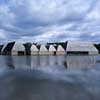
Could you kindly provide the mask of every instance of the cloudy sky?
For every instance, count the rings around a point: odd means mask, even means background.
[[[100,0],[0,0],[0,41],[11,40],[35,40],[37,41],[42,39],[45,40],[83,40],[96,41],[100,41]]]

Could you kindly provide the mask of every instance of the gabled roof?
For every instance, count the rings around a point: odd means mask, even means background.
[[[25,48],[23,44],[18,42],[15,42],[14,46],[13,47],[12,51],[25,51]]]
[[[67,51],[97,51],[97,50],[91,42],[87,42],[83,41],[85,42],[81,41],[69,41],[67,47]]]
[[[48,51],[48,50],[45,45],[41,45],[40,50],[41,51]]]
[[[30,51],[30,49],[32,45],[32,43],[30,42],[25,43],[23,44],[25,48],[26,51]]]
[[[50,45],[49,50],[50,51],[56,51],[55,47],[52,45]]]
[[[15,43],[16,42],[9,42],[4,49],[3,52],[11,52],[12,49]]]
[[[64,49],[65,51],[67,46],[67,41],[66,43],[60,43],[60,44]]]
[[[39,49],[35,46],[37,45],[32,45],[31,47],[31,51],[39,51]]]
[[[63,47],[60,45],[58,45],[57,51],[65,51]]]

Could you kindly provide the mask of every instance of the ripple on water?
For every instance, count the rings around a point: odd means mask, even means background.
[[[49,56],[51,57],[45,56],[41,57],[37,56],[31,57],[21,56],[23,57],[13,56],[15,57],[7,56],[4,56],[0,57],[0,100],[68,100],[100,100],[100,70],[99,57],[89,56],[71,56],[67,57],[63,56]]]

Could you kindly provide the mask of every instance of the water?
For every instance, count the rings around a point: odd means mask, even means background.
[[[0,100],[100,100],[100,56],[0,56]]]

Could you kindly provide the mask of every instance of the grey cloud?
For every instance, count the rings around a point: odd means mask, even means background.
[[[21,1],[15,0],[4,0],[6,1],[1,0],[0,3],[0,7],[2,7],[2,11],[0,13],[0,21],[1,21],[0,25],[0,29],[5,30],[6,34],[4,35],[9,34],[8,38],[11,39],[21,39],[25,37],[26,38],[34,38],[38,40],[38,37],[49,39],[49,38],[64,39],[78,38],[83,40],[88,39],[93,40],[93,36],[90,34],[94,33],[96,34],[94,37],[95,40],[99,40],[98,37],[97,37],[100,31],[98,26],[99,26],[100,19],[97,17],[100,17],[98,13],[98,12],[95,13],[99,16],[95,16],[95,19],[92,20],[95,9],[98,10],[99,8],[99,1],[95,0],[76,0],[78,1],[72,0],[59,0],[61,1],[55,0],[38,0],[40,1],[34,0],[19,0]],[[73,24],[69,27],[66,26],[70,24]]]

